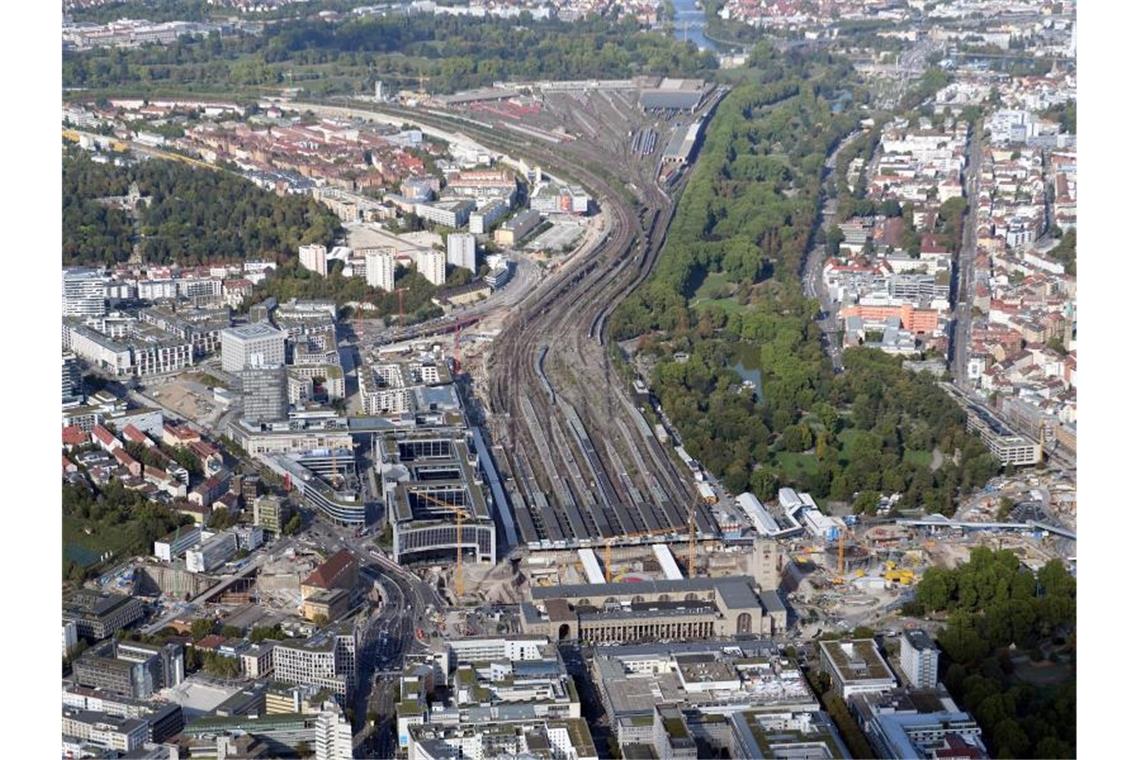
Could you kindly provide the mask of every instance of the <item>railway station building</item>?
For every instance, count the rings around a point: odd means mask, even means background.
[[[774,591],[758,591],[748,576],[731,576],[718,578],[688,578],[627,583],[577,584],[532,588],[532,601],[521,604],[523,633],[542,634],[557,640],[575,639],[596,644],[642,642],[731,636],[739,634],[780,635],[786,628],[786,609]]]

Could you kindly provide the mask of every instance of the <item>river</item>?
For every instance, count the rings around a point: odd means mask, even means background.
[[[674,34],[677,39],[691,41],[695,43],[699,49],[716,51],[718,47],[716,43],[706,37],[703,33],[706,25],[705,11],[696,5],[697,0],[672,0],[675,11],[673,19],[674,23]]]

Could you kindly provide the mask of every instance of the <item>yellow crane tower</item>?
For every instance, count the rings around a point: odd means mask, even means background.
[[[604,551],[605,579],[607,583],[612,583],[612,547],[615,537],[610,537],[605,540]]]
[[[846,529],[839,533],[838,542],[838,546],[837,567],[838,573],[841,579],[845,574],[845,549]]]
[[[456,602],[464,595],[464,581],[462,561],[462,523],[466,516],[464,506],[446,503],[426,493],[417,491],[416,495],[428,501],[451,511],[455,517],[456,533],[456,557],[455,586]]]

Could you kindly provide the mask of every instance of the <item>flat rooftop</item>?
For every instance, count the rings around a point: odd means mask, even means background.
[[[893,674],[882,657],[873,639],[846,640],[820,642],[821,649],[845,682],[868,680],[893,679]]]

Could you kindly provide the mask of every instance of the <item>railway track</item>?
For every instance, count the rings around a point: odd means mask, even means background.
[[[604,233],[518,305],[516,314],[496,340],[490,355],[487,392],[493,434],[508,453],[513,483],[523,502],[513,505],[524,541],[565,545],[598,545],[604,541],[683,540],[688,537],[688,511],[697,500],[687,473],[683,475],[650,431],[612,367],[605,334],[607,321],[621,301],[651,274],[673,213],[674,201],[656,185],[656,162],[631,153],[623,130],[616,155],[600,157],[580,141],[559,145],[527,140],[522,134],[497,131],[468,118],[454,119],[442,114],[401,108],[384,108],[383,113],[444,130],[453,131],[490,148],[533,163],[582,186],[597,200],[606,221]],[[715,526],[703,504],[697,511],[698,532],[707,537],[715,536]],[[630,202],[629,178],[639,181],[634,187],[637,205]]]

